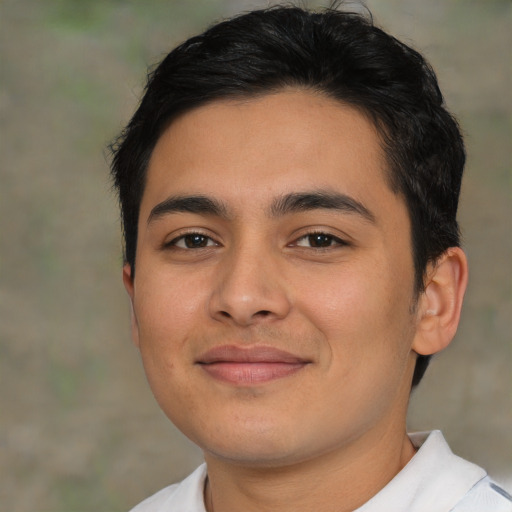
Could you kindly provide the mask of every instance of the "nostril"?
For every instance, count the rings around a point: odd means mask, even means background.
[[[271,312],[267,310],[262,310],[258,312],[257,311],[256,315],[265,316],[265,317],[271,314]]]

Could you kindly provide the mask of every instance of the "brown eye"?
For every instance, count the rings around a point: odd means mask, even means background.
[[[331,236],[323,234],[313,234],[308,236],[308,241],[310,246],[315,248],[322,247],[327,247],[331,246],[334,240],[335,239]]]
[[[202,234],[198,233],[189,233],[176,238],[169,244],[172,247],[177,247],[181,249],[199,249],[213,246],[217,245],[211,238]]]
[[[202,235],[194,234],[196,235],[188,235],[184,237],[183,236],[184,243],[187,248],[191,248],[206,247],[208,244],[208,238]]]
[[[297,240],[296,245],[300,247],[316,248],[320,249],[345,245],[347,244],[339,238],[329,234],[325,233],[313,233],[306,235]]]

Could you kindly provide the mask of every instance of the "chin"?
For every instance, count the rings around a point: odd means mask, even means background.
[[[242,466],[248,468],[280,468],[301,462],[304,459],[297,455],[297,451],[282,449],[270,449],[267,445],[259,447],[252,446],[234,447],[232,446],[228,448],[221,447],[217,450],[203,450],[207,461],[210,457],[227,462],[234,465]]]
[[[292,433],[294,429],[288,432],[284,429],[269,425],[265,425],[261,424],[242,427],[232,424],[230,429],[224,431],[218,430],[215,436],[204,437],[204,432],[200,439],[192,440],[201,447],[205,454],[217,459],[221,459],[239,465],[243,465],[247,467],[277,467],[297,462],[299,450],[297,440]]]

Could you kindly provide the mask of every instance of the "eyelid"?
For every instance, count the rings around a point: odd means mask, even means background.
[[[293,241],[287,245],[290,247],[300,247],[305,249],[324,250],[353,245],[349,240],[349,237],[339,233],[335,234],[328,228],[303,228],[293,237]],[[181,249],[185,251],[202,249],[206,249],[222,245],[219,241],[217,237],[207,230],[199,228],[185,228],[172,234],[171,239],[167,236],[161,245],[161,249],[166,250],[173,248]],[[326,247],[309,247],[299,245],[298,242],[305,239],[310,236],[316,235],[323,235],[326,237],[331,238],[334,243]],[[204,247],[190,248],[180,247],[176,244],[188,236],[193,236],[196,235],[209,239],[208,244]]]
[[[333,234],[331,229],[324,228],[318,228],[314,229],[309,229],[299,235],[301,236],[295,236],[293,241],[289,246],[304,247],[302,246],[298,245],[298,242],[310,236],[323,235],[332,239],[336,243],[330,246],[321,248],[309,247],[304,248],[309,248],[317,250],[325,249],[329,249],[339,247],[348,246],[352,245],[348,238],[348,237],[338,234]]]
[[[190,248],[185,248],[177,246],[177,242],[183,239],[188,236],[198,235],[209,239],[214,242],[214,245],[208,245],[202,249],[209,248],[213,246],[218,246],[221,244],[211,234],[199,228],[186,228],[173,234],[171,239],[162,243],[161,248],[165,250],[166,249],[175,248],[183,250],[194,250]]]

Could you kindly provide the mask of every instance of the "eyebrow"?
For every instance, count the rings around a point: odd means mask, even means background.
[[[191,196],[173,196],[169,197],[154,207],[149,214],[147,222],[148,224],[157,219],[165,215],[175,213],[191,213],[196,214],[218,216],[228,218],[227,209],[223,203],[214,199],[200,195],[195,195]]]
[[[271,208],[271,212],[272,216],[282,216],[291,213],[321,209],[332,210],[336,210],[344,213],[355,214],[360,216],[371,223],[376,223],[375,215],[360,202],[347,195],[329,191],[312,191],[314,192],[297,193],[293,193],[285,195],[277,199],[273,204]]]
[[[290,193],[276,199],[270,207],[270,215],[275,218],[292,213],[322,209],[339,211],[344,213],[355,214],[372,223],[376,222],[374,214],[358,201],[347,195],[329,191],[313,191],[300,193]],[[228,209],[221,201],[202,195],[193,195],[191,196],[171,196],[155,206],[151,211],[147,220],[148,224],[168,214],[179,213],[189,213],[229,218]]]

